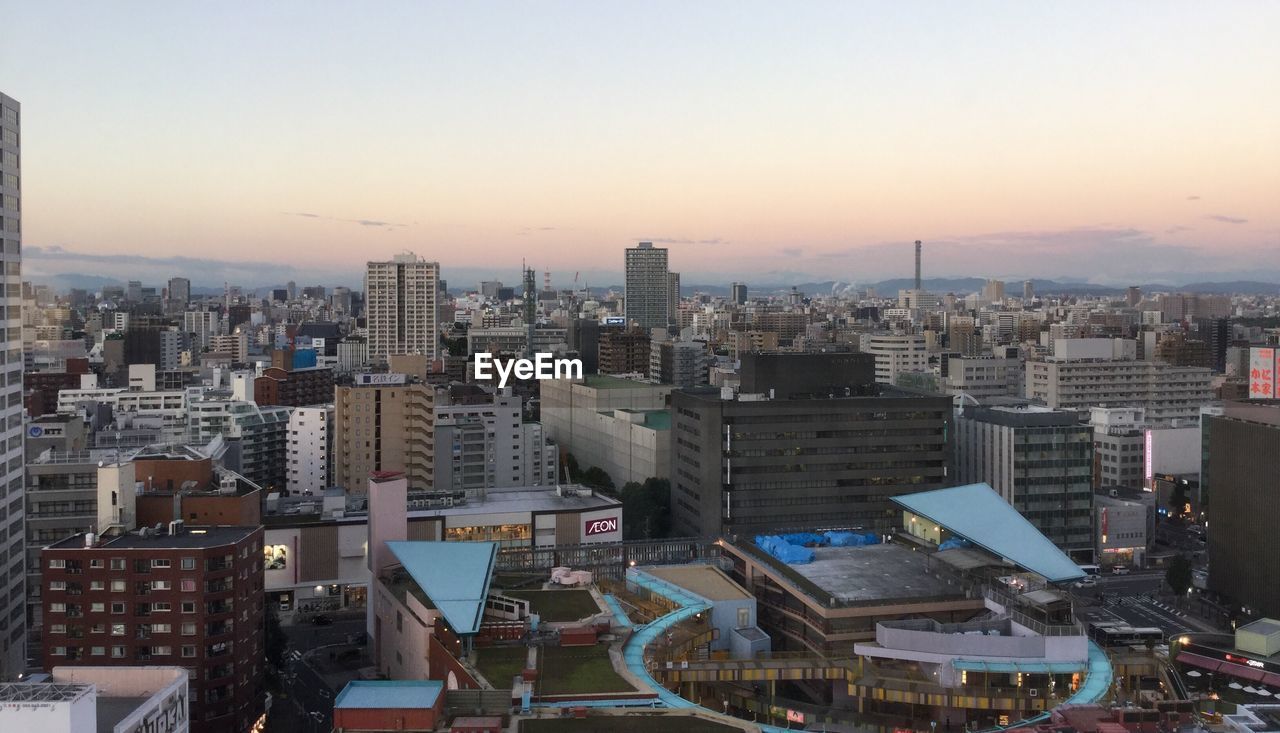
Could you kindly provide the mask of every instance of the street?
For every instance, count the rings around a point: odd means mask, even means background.
[[[266,726],[266,730],[293,733],[326,733],[332,729],[333,700],[338,691],[333,690],[306,660],[307,652],[323,647],[345,643],[351,636],[363,633],[365,629],[365,618],[335,618],[329,626],[316,626],[308,622],[282,627],[289,640],[289,646],[281,676],[281,684],[288,699],[276,700]]]
[[[1135,571],[1125,575],[1099,575],[1097,587],[1089,588],[1074,588],[1073,593],[1090,604],[1079,608],[1081,618],[1088,623],[1110,621],[1119,621],[1135,627],[1160,627],[1167,639],[1184,633],[1211,630],[1212,626],[1201,620],[1188,617],[1185,606],[1164,593],[1164,572],[1159,570]]]

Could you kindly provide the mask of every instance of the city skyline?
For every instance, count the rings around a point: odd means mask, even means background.
[[[594,284],[621,284],[622,250],[644,240],[667,247],[685,282],[868,282],[910,275],[910,241],[925,240],[925,277],[1065,278],[1108,284],[1248,279],[1280,281],[1280,171],[1257,163],[1280,155],[1274,84],[1280,53],[1266,37],[1276,5],[1241,3],[1219,8],[1170,3],[1156,16],[1141,8],[1093,4],[1061,9],[994,3],[960,9],[833,5],[801,8],[660,5],[649,8],[545,6],[532,18],[521,5],[463,7],[387,4],[382,13],[350,18],[339,5],[283,5],[218,14],[151,3],[132,4],[155,20],[141,30],[117,10],[58,3],[5,9],[14,39],[0,50],[7,91],[24,104],[24,274],[37,282],[65,272],[157,281],[189,271],[247,285],[269,267],[283,280],[357,283],[364,262],[409,250],[442,264],[442,277],[458,282],[515,269],[521,259],[568,285],[575,271]]]

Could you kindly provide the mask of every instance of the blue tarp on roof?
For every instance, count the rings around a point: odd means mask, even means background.
[[[434,707],[444,685],[443,681],[425,680],[353,680],[339,693],[334,703],[334,709],[417,709]]]
[[[459,634],[474,634],[478,632],[489,587],[496,555],[497,544],[493,542],[461,542],[393,541],[386,544],[424,593],[441,612],[454,631]]]
[[[893,501],[912,513],[936,523],[951,532],[998,556],[1006,559],[1053,582],[1070,581],[1084,576],[1079,566],[1030,523],[987,484],[980,483],[893,497]]]

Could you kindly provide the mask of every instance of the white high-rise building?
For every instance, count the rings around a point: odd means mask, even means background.
[[[625,249],[625,317],[629,323],[634,323],[643,328],[665,328],[668,324],[668,312],[670,305],[669,291],[672,284],[668,267],[668,249],[654,247],[651,242],[640,242],[637,246]]]
[[[221,334],[221,320],[219,314],[213,311],[187,311],[184,315],[184,331],[193,335],[193,348],[202,349],[209,347],[212,337]]]
[[[332,463],[334,405],[297,407],[289,417],[287,453],[288,466],[287,485],[290,494],[297,495],[307,492],[319,496],[332,484]]]
[[[383,262],[368,262],[365,277],[366,310],[368,337],[368,359],[373,362],[385,362],[391,354],[420,354],[434,360],[438,354],[438,320],[440,296],[440,270],[438,262],[428,262],[411,253],[405,253]]]
[[[865,334],[862,339],[861,351],[875,355],[875,382],[883,384],[895,384],[899,374],[906,372],[923,372],[929,369],[928,359],[929,355],[925,336],[921,334]]]
[[[23,544],[25,533],[23,460],[23,370],[21,302],[21,283],[20,120],[20,104],[0,92],[0,237],[3,265],[0,299],[7,322],[3,347],[6,358],[0,361],[0,396],[0,484],[6,495],[6,508],[0,515],[0,537],[7,538],[0,546],[0,680],[12,680],[25,669],[25,554]]]

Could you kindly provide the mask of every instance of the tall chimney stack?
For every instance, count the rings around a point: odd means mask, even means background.
[[[915,290],[919,291],[922,289],[921,278],[921,260],[922,242],[916,239],[915,243]]]

